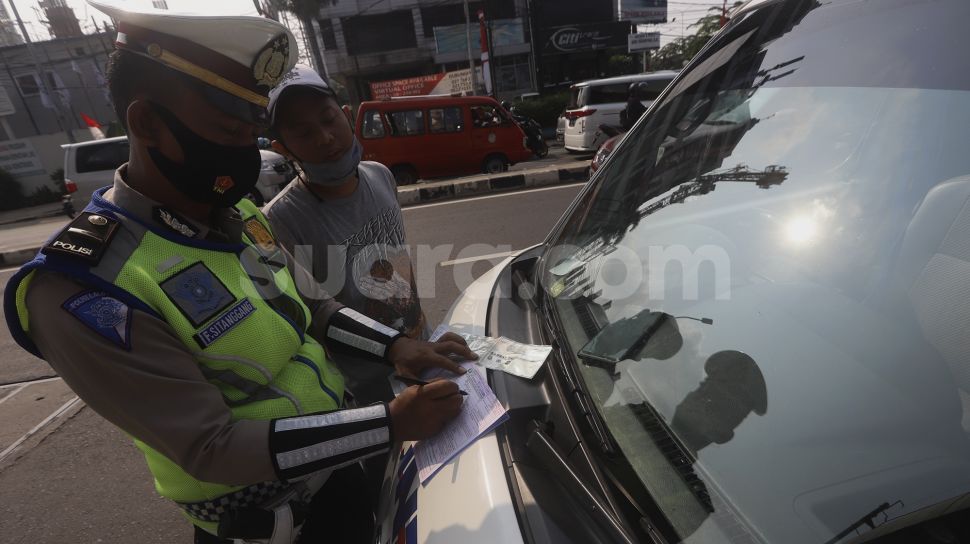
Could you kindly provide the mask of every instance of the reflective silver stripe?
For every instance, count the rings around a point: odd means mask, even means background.
[[[398,331],[384,325],[379,322],[368,317],[346,306],[337,312],[365,326],[388,337],[388,340],[399,335]]]
[[[281,470],[284,470],[318,461],[322,459],[335,457],[340,455],[386,443],[389,441],[389,427],[383,427],[371,430],[309,446],[288,452],[284,452],[276,455],[277,464]]]
[[[263,374],[267,381],[272,382],[274,378],[271,372],[260,364],[245,358],[227,355],[219,355],[197,351],[192,354],[200,360],[207,360],[219,361],[234,362],[248,366],[258,371]],[[267,386],[270,390],[289,400],[296,410],[298,414],[303,414],[304,411],[300,402],[294,395],[275,386],[270,383]]]
[[[330,326],[327,333],[327,336],[337,341],[350,346],[373,354],[379,357],[384,357],[386,349],[385,344],[372,340],[363,337],[338,328],[335,326]]]
[[[254,361],[241,357],[229,355],[221,355],[203,352],[204,351],[196,351],[192,354],[199,359],[206,359],[215,361],[234,362],[248,366],[260,372],[269,383],[273,378],[272,373],[262,365]]]
[[[275,431],[280,432],[337,425],[379,419],[386,416],[386,410],[384,405],[376,405],[368,407],[350,410],[343,410],[324,414],[302,417],[295,417],[277,421]]]
[[[163,274],[174,267],[181,263],[185,260],[183,256],[179,255],[175,255],[158,264],[156,267],[157,273]]]

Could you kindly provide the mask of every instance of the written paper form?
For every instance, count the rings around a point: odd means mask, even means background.
[[[467,392],[461,413],[438,434],[431,438],[418,442],[415,447],[415,458],[418,466],[421,483],[425,485],[439,470],[479,438],[492,430],[508,418],[507,412],[498,401],[483,375],[484,370],[480,369],[474,362],[466,362],[461,365],[467,370],[465,375],[455,376],[449,372],[437,369],[421,377],[425,379],[445,377],[455,382],[461,390]],[[439,327],[432,336],[431,342],[440,337],[446,330]]]

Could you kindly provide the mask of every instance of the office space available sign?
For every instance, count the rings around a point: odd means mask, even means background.
[[[663,23],[667,21],[667,0],[620,0],[620,20],[627,21],[637,24]]]
[[[627,37],[630,33],[631,26],[629,22],[612,22],[583,25],[571,25],[550,29],[545,38],[542,52],[547,55],[597,50],[616,47],[627,47]]]
[[[448,95],[446,94],[473,92],[473,83],[470,69],[455,71],[403,79],[369,83],[373,100],[380,100],[394,97],[436,95]]]
[[[0,142],[0,168],[14,176],[26,176],[42,174],[46,173],[41,160],[30,141],[25,139],[19,140],[10,140]]]

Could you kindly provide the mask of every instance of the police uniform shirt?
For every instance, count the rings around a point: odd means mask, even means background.
[[[245,484],[276,479],[269,444],[271,422],[250,420],[231,421],[231,412],[219,390],[205,380],[196,359],[167,323],[144,312],[131,312],[130,350],[123,349],[84,325],[62,307],[62,303],[91,288],[58,273],[43,271],[37,273],[26,294],[31,336],[47,361],[64,380],[91,408],[127,433],[140,439],[201,480],[233,484]],[[324,344],[325,326],[342,306],[322,291],[314,291],[316,283],[302,268],[294,267],[292,258],[284,251],[289,268],[313,317],[310,335]],[[123,166],[116,174],[113,186],[104,197],[143,221],[162,225],[152,210],[160,205],[126,185]],[[180,221],[182,226],[195,232],[195,237],[224,242],[241,242],[243,223],[234,210],[225,210],[207,226],[184,219]]]

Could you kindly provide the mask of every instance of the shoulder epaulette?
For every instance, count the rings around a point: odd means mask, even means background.
[[[81,260],[92,265],[98,264],[110,242],[116,233],[119,226],[118,220],[107,216],[89,212],[82,212],[47,244],[41,251],[46,255],[62,255]]]

